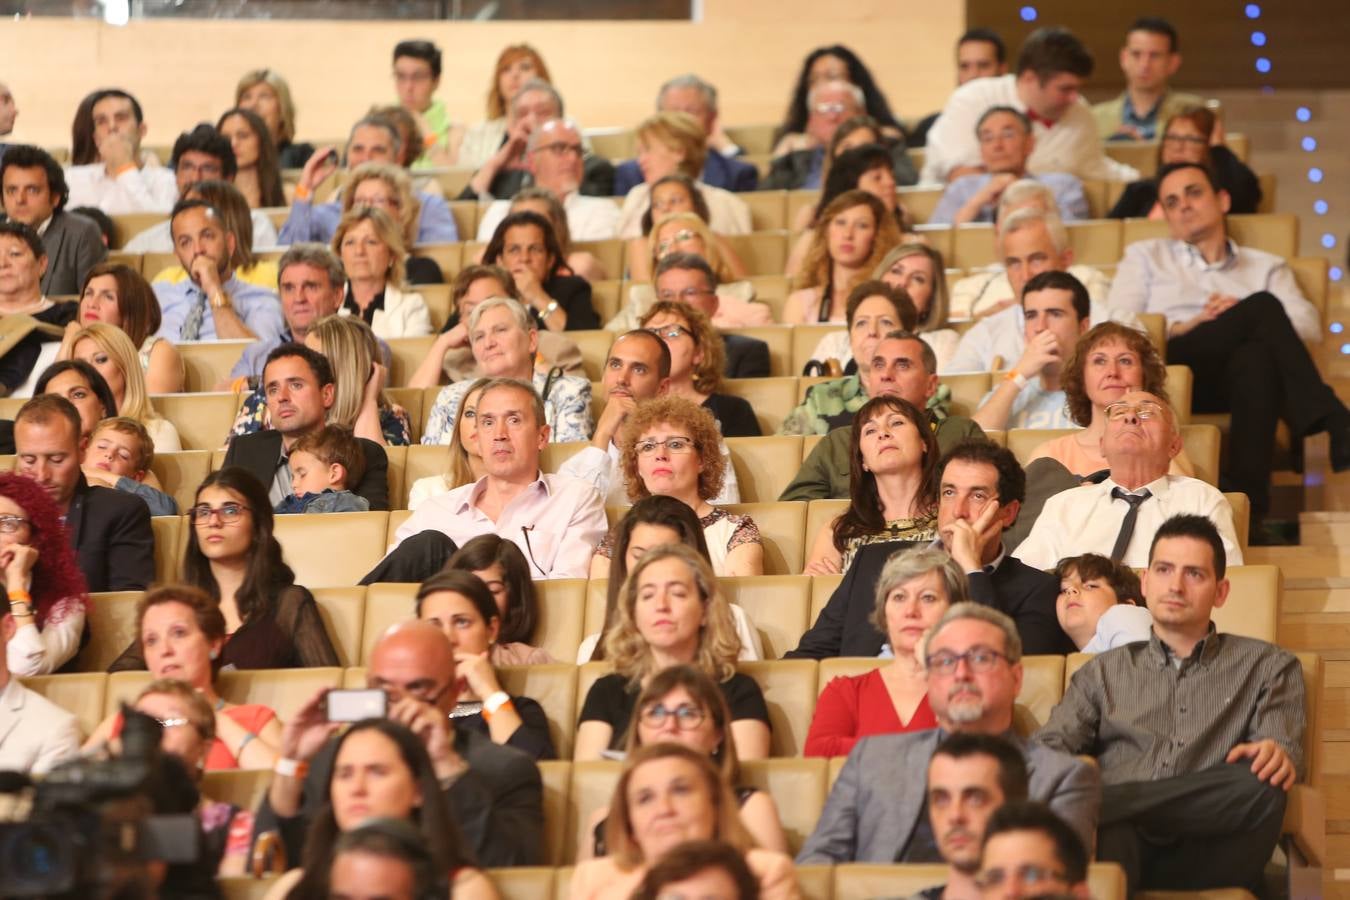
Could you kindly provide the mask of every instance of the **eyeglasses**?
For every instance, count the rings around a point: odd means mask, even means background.
[[[824,102],[815,104],[812,108],[812,111],[818,114],[827,115],[833,115],[844,114],[852,108],[847,104],[835,102],[835,103]]]
[[[557,157],[575,156],[580,157],[584,151],[580,144],[573,144],[559,142],[540,146],[535,148],[535,152],[544,153]]]
[[[662,291],[657,294],[659,300],[667,302],[678,302],[690,303],[700,297],[716,293],[714,291],[692,287],[688,287],[677,292],[670,290]],[[676,328],[681,326],[670,326]]]
[[[1048,882],[1065,882],[1066,872],[1031,864],[1026,864],[1018,867],[1010,873],[1001,868],[993,868],[977,874],[974,881],[981,890],[989,890],[999,887],[1011,877],[1015,877],[1024,885],[1033,886]]]
[[[694,447],[692,438],[677,436],[663,440],[647,439],[635,443],[635,449],[639,456],[650,456],[654,454],[658,447],[664,447],[670,455],[686,454],[692,452]]]
[[[680,229],[671,237],[665,240],[658,242],[657,246],[658,256],[663,256],[673,249],[679,243],[702,237],[699,233],[691,229]]]
[[[6,515],[0,515],[0,533],[11,534],[17,532],[22,526],[30,525],[30,520],[22,516]]]
[[[202,504],[192,507],[189,511],[189,517],[194,525],[203,525],[209,523],[214,515],[222,525],[232,525],[237,523],[245,512],[250,512],[249,508],[239,503],[227,503],[217,507],[212,507],[206,504]]]
[[[1163,141],[1178,144],[1184,144],[1199,145],[1206,144],[1209,142],[1204,138],[1199,136],[1187,135],[1179,135],[1165,134],[1162,139]]]
[[[387,681],[373,676],[368,684],[371,688],[384,691],[392,704],[401,697],[406,696],[434,706],[455,682],[453,680],[441,686],[431,679],[418,679],[402,684]]]
[[[652,705],[641,712],[641,720],[644,725],[653,728],[661,728],[669,718],[673,718],[677,729],[681,731],[693,730],[701,725],[707,717],[705,711],[699,707],[685,702],[672,709],[668,708],[661,704]]]
[[[999,131],[992,131],[982,132],[978,134],[978,139],[979,143],[984,144],[992,143],[997,140],[1009,141],[1013,141],[1024,135],[1014,129],[1010,128],[1006,128]]]
[[[1139,403],[1119,402],[1110,404],[1105,410],[1108,420],[1117,421],[1132,415],[1142,421],[1163,417],[1165,413],[1164,409],[1160,404],[1150,401],[1143,401]]]
[[[647,328],[646,330],[664,340],[676,340],[683,336],[688,336],[693,337],[693,332],[683,326],[676,324],[672,324],[664,326]],[[660,297],[664,300],[670,298],[666,297]]]
[[[948,651],[941,651],[927,657],[926,663],[930,671],[943,675],[950,675],[955,672],[960,662],[964,660],[974,673],[986,673],[993,670],[999,661],[1009,659],[1006,655],[986,647],[977,647],[959,654]]]
[[[156,720],[162,728],[169,728],[190,725],[191,723],[189,719],[184,717],[176,717],[172,718],[156,719]]]

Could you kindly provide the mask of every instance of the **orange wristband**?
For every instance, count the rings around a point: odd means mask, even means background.
[[[295,189],[294,196],[296,200],[308,200],[311,194],[311,190],[306,186],[302,184],[297,184]]]

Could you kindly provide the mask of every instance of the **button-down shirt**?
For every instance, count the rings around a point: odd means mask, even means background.
[[[273,340],[286,329],[280,303],[275,293],[264,288],[244,282],[231,273],[221,286],[236,314],[260,340]],[[152,286],[161,307],[162,321],[157,334],[174,342],[178,342],[183,327],[193,305],[205,297],[200,287],[189,278],[177,283],[155,282]],[[213,311],[208,304],[197,340],[214,340],[218,338]]]
[[[1010,409],[1005,427],[1025,429],[1057,429],[1077,427],[1068,414],[1066,393],[1062,390],[1047,391],[1043,388],[1040,378],[1036,377],[1030,380],[1019,392]],[[979,406],[984,406],[996,392],[996,388],[986,393]]]
[[[578,191],[572,191],[562,202],[568,225],[568,230],[573,241],[594,241],[614,239],[619,235],[620,206],[613,199],[583,195]],[[510,213],[511,200],[494,200],[484,211],[478,227],[477,240],[485,243],[490,241],[498,225]]]
[[[976,130],[979,118],[989,109],[996,106],[1009,106],[1025,113],[1028,109],[1017,94],[1015,74],[975,79],[959,87],[950,97],[941,114],[928,133],[924,164],[920,181],[924,183],[945,182],[949,172],[958,167],[982,165]],[[1072,174],[1084,179],[1091,178],[1130,181],[1140,178],[1137,170],[1108,158],[1104,153],[1095,120],[1087,103],[1080,98],[1050,127],[1039,121],[1033,122],[1035,147],[1027,163],[1027,170],[1037,174],[1055,172]]]
[[[1043,184],[1053,192],[1061,218],[1067,222],[1091,218],[1081,180],[1072,175],[1060,173],[1046,173],[1025,176]],[[951,224],[960,210],[987,185],[993,176],[987,173],[962,176],[948,184],[926,224]],[[990,223],[994,221],[996,202],[984,204],[972,221]]]
[[[594,427],[590,406],[591,402],[591,383],[581,376],[560,375],[548,385],[548,373],[536,370],[531,381],[535,389],[542,396],[547,386],[548,392],[544,402],[546,424],[550,426],[550,443],[560,443],[590,440]],[[421,440],[423,444],[449,445],[459,407],[473,380],[466,379],[445,387],[438,393]]]
[[[612,441],[605,450],[588,445],[564,462],[559,468],[559,473],[583,480],[594,485],[609,506],[627,506],[631,504],[627,491],[619,449]],[[719,442],[721,454],[725,462],[725,478],[721,492],[708,502],[714,505],[722,505],[740,502],[739,487],[725,442]]]
[[[65,176],[70,192],[65,208],[70,209],[83,206],[95,207],[110,215],[144,212],[170,212],[179,195],[174,172],[164,167],[147,165],[137,169],[128,169],[114,178],[108,175],[103,163],[67,167]]]
[[[1033,741],[1068,754],[1096,755],[1105,785],[1149,781],[1203,771],[1223,764],[1230,749],[1241,743],[1271,739],[1283,748],[1303,777],[1304,687],[1300,663],[1293,654],[1260,640],[1215,632],[1212,624],[1210,634],[1197,645],[1189,657],[1174,662],[1172,651],[1153,633],[1148,639],[1098,655],[1073,676],[1067,691],[1043,728],[1034,735]]]
[[[396,531],[395,545],[422,531],[435,530],[447,535],[458,546],[479,535],[493,533],[516,544],[528,561],[532,578],[586,578],[592,553],[608,529],[602,498],[591,484],[565,475],[540,474],[504,507],[495,522],[478,508],[491,475],[425,501]]]
[[[1129,505],[1127,501],[1112,496],[1112,490],[1123,486],[1109,478],[1098,484],[1087,484],[1049,497],[1027,537],[1013,554],[1031,567],[1046,570],[1054,568],[1061,559],[1086,553],[1110,555]],[[1130,493],[1141,493],[1145,488],[1153,494],[1139,506],[1134,530],[1122,560],[1124,565],[1139,569],[1147,567],[1149,549],[1155,532],[1167,519],[1180,514],[1202,515],[1210,519],[1218,530],[1226,551],[1228,565],[1242,565],[1243,559],[1234,528],[1231,506],[1216,488],[1196,478],[1168,474]]]
[[[1243,298],[1260,291],[1268,291],[1279,300],[1296,332],[1304,341],[1318,341],[1321,337],[1320,317],[1315,307],[1303,295],[1290,268],[1281,257],[1255,249],[1237,246],[1230,238],[1227,255],[1221,262],[1209,263],[1195,247],[1180,240],[1161,238],[1136,242],[1127,246],[1110,291],[1109,302],[1112,307],[1139,312],[1162,313],[1170,323],[1186,321],[1199,314],[1211,294],[1218,293]]]
[[[318,204],[308,200],[297,199],[291,205],[290,214],[280,230],[277,240],[282,245],[311,241],[326,244],[332,241],[342,215],[340,199]],[[420,209],[416,244],[454,243],[460,240],[455,220],[445,199],[419,191]]]

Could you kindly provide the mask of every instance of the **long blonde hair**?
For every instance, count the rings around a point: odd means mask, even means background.
[[[421,203],[413,189],[412,183],[407,171],[398,166],[373,162],[363,164],[352,171],[342,191],[342,211],[344,215],[352,210],[355,203],[355,190],[362,182],[374,179],[382,180],[398,196],[399,208],[398,225],[402,234],[405,250],[415,244],[421,210]]]
[[[124,383],[123,397],[118,409],[119,415],[134,419],[144,425],[161,418],[154,409],[150,399],[138,352],[124,331],[106,323],[94,322],[76,332],[70,344],[72,351],[82,339],[88,338],[106,353],[122,374]]]
[[[623,586],[617,611],[618,619],[613,628],[604,635],[605,657],[612,661],[616,672],[624,676],[635,686],[655,671],[656,664],[650,646],[637,628],[635,616],[639,580],[647,567],[662,560],[674,558],[682,561],[692,574],[705,609],[705,622],[701,629],[698,648],[692,663],[719,683],[727,681],[734,673],[741,646],[729,605],[720,593],[717,580],[709,562],[691,548],[682,544],[664,544],[650,549],[633,568]]]
[[[836,296],[845,296],[859,283],[869,278],[876,267],[892,248],[899,244],[901,235],[893,215],[888,214],[880,200],[868,192],[854,189],[840,194],[822,212],[813,228],[813,239],[794,286],[799,289],[828,285],[832,274],[833,262],[829,252],[828,228],[835,216],[858,206],[866,206],[872,211],[876,225],[869,256],[860,266],[852,281],[843,285],[832,285]]]
[[[312,326],[310,333],[321,343],[323,355],[330,361],[335,381],[335,398],[326,418],[326,422],[353,428],[360,411],[366,383],[370,376],[374,362],[380,359],[379,343],[370,327],[357,316],[330,315],[321,319]],[[378,402],[381,409],[390,405],[382,391]]]
[[[487,385],[493,379],[483,376],[472,383],[463,396],[451,432],[448,464],[442,479],[450,490],[475,481],[469,459],[469,455],[463,444],[460,427],[470,397]]]

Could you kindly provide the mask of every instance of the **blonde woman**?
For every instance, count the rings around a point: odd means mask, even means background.
[[[275,141],[280,169],[301,169],[315,150],[312,144],[295,142],[296,112],[288,84],[282,76],[270,69],[260,69],[246,72],[236,86],[235,106],[254,112],[263,120]]]
[[[429,312],[421,294],[405,290],[404,273],[405,250],[402,236],[390,215],[378,207],[358,205],[344,215],[335,232],[332,248],[341,261],[347,278],[344,300],[338,315],[357,317],[370,326],[376,335],[383,339],[428,335],[433,333]]]
[[[731,612],[707,560],[684,544],[665,544],[649,549],[630,572],[621,594],[616,625],[604,635],[605,658],[613,663],[614,672],[597,680],[588,691],[580,716],[574,759],[578,761],[600,759],[605,750],[621,750],[642,689],[655,674],[673,665],[694,665],[718,683],[730,710],[730,727],[741,760],[766,758],[770,748],[770,725],[762,691],[753,679],[734,670],[741,647]]]
[[[476,406],[483,387],[489,382],[489,378],[478,378],[471,384],[459,408],[457,419],[452,429],[448,448],[448,458],[445,472],[419,479],[412,484],[409,491],[408,509],[413,512],[426,500],[478,480],[486,473],[477,444]]]
[[[644,120],[637,128],[638,164],[645,180],[628,192],[621,211],[619,233],[621,239],[641,236],[641,221],[651,202],[651,186],[667,175],[680,173],[695,181],[707,204],[709,211],[709,224],[714,231],[723,234],[749,234],[752,230],[751,214],[745,201],[729,191],[697,181],[702,171],[706,154],[706,135],[702,126],[692,115],[680,112],[660,112]]]
[[[420,222],[423,211],[421,193],[403,168],[383,163],[366,163],[354,169],[343,191],[341,211],[344,215],[357,207],[371,207],[383,210],[395,223],[403,237],[405,279],[412,284],[438,284],[444,282],[444,275],[433,259],[408,255],[418,241]]]
[[[86,326],[70,336],[70,358],[87,361],[103,376],[113,394],[119,415],[131,418],[141,423],[150,435],[157,453],[174,452],[182,449],[178,432],[172,423],[157,414],[151,402],[138,350],[121,328],[97,321]]]
[[[789,324],[844,323],[847,298],[855,286],[867,278],[888,252],[900,242],[900,232],[893,217],[873,194],[860,190],[849,190],[840,195],[825,208],[814,227],[814,238],[796,281],[797,290],[788,296],[782,319]]]
[[[710,213],[702,192],[693,179],[677,171],[650,184],[650,202],[642,218],[642,235],[629,240],[626,249],[626,264],[628,268],[628,280],[638,283],[650,282],[654,268],[654,252],[656,243],[652,236],[653,226],[678,213],[695,213],[704,225],[705,241],[718,258],[719,277],[730,281],[747,277],[747,269],[728,240],[707,230]]]
[[[507,136],[507,113],[510,103],[525,84],[532,80],[552,83],[547,66],[537,50],[527,44],[518,44],[505,47],[498,57],[487,96],[486,113],[487,119],[450,134],[450,153],[455,165],[475,169],[487,162],[500,148]]]

